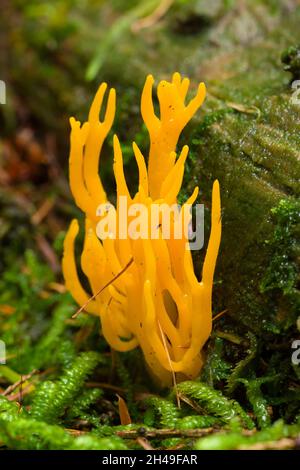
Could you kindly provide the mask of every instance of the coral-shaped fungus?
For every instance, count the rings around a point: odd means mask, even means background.
[[[221,237],[221,216],[219,186],[217,179],[213,184],[211,218],[211,231],[202,271],[202,279],[199,283],[194,271],[191,253],[187,246],[187,236],[176,237],[174,228],[179,219],[173,219],[173,229],[165,239],[158,225],[158,237],[131,237],[118,235],[100,240],[97,235],[97,224],[105,216],[98,211],[99,204],[109,203],[98,172],[100,154],[105,139],[111,128],[115,113],[115,89],[110,90],[104,119],[100,122],[99,115],[107,85],[103,82],[98,90],[90,109],[88,122],[82,124],[71,117],[70,184],[76,204],[85,214],[85,236],[81,262],[82,270],[89,280],[92,296],[85,291],[79,281],[74,256],[75,240],[79,229],[77,220],[73,220],[65,238],[63,264],[63,271],[67,288],[79,305],[84,306],[84,310],[100,317],[103,335],[111,347],[118,351],[128,351],[140,346],[150,369],[162,384],[169,384],[176,373],[178,380],[197,377],[203,363],[201,351],[210,334],[212,325],[212,314],[211,301],[214,270]],[[196,96],[185,106],[185,101],[190,82],[175,72],[171,82],[161,81],[157,89],[160,117],[155,114],[152,98],[153,77],[149,75],[146,80],[141,99],[141,113],[150,137],[150,148],[147,169],[144,157],[135,142],[133,148],[139,174],[138,190],[133,198],[129,192],[123,170],[122,150],[117,136],[113,138],[114,161],[113,166],[116,184],[116,207],[109,206],[116,216],[117,226],[121,227],[123,215],[120,210],[121,195],[127,197],[128,211],[137,203],[143,204],[150,215],[151,207],[154,203],[175,204],[181,187],[188,147],[184,146],[177,160],[175,151],[178,139],[183,129],[201,105],[205,97],[205,85],[200,83]],[[198,194],[197,186],[178,214],[181,219],[185,204],[193,204]],[[133,220],[132,214],[128,218],[128,223]]]

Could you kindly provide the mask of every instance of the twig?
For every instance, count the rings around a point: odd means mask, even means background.
[[[234,334],[221,331],[217,330],[216,332],[215,330],[215,336],[222,338],[231,342],[235,344],[240,345],[244,343],[244,339]]]
[[[167,12],[171,6],[173,4],[174,0],[161,0],[161,1],[155,10],[149,15],[143,18],[137,20],[132,26],[132,31],[136,33],[142,29],[151,27],[152,26],[158,22]]]
[[[46,286],[50,289],[61,294],[67,292],[67,290],[64,284],[59,283],[55,282],[51,282]]]
[[[108,383],[100,382],[87,382],[86,385],[89,388],[102,388],[107,389],[120,393],[125,393],[127,390],[121,387],[113,385]]]
[[[39,208],[31,217],[31,222],[35,225],[39,225],[52,209],[53,208],[55,203],[55,199],[51,198],[53,199],[47,198],[42,204]]]
[[[138,437],[136,441],[137,441],[138,444],[142,447],[143,447],[144,450],[155,450],[151,445],[148,440],[142,437]]]
[[[181,430],[177,429],[161,429],[147,430],[143,433],[143,437],[148,438],[157,438],[162,437],[160,438],[177,437],[184,437],[195,438],[205,436],[212,433],[219,431],[219,428],[209,427],[210,428]],[[138,430],[122,430],[115,433],[120,437],[127,439],[136,439],[141,436]]]
[[[172,366],[172,363],[167,346],[166,339],[163,331],[159,321],[158,320],[158,324],[160,331],[164,347],[167,356],[171,371],[173,384],[176,396],[177,404],[177,405],[179,409],[181,408],[180,401],[178,393],[176,378],[176,375],[174,370]]]
[[[299,448],[300,441],[300,436],[296,437],[298,438],[284,438],[280,439],[277,441],[259,442],[248,446],[246,445],[242,445],[237,448],[240,450],[273,450],[294,449]]]
[[[76,437],[83,435],[85,435],[88,433],[85,431],[74,429],[65,428],[66,431],[73,436]]]
[[[224,314],[228,312],[228,309],[226,309],[222,311],[215,315],[212,319],[212,321],[214,321],[218,319],[224,315]]]
[[[226,102],[226,105],[231,108],[239,112],[247,114],[257,114],[258,119],[259,118],[261,114],[261,110],[255,106],[253,106],[247,107],[242,104],[230,102]]]
[[[13,392],[16,388],[25,382],[38,372],[39,371],[35,369],[30,373],[26,375],[21,376],[21,379],[16,382],[5,389],[5,391],[1,394],[5,396],[6,396]]]
[[[18,392],[19,397],[18,401],[21,407],[22,407],[23,397],[23,382],[24,380],[22,374],[21,376],[21,380]]]
[[[7,398],[9,401],[13,401],[18,400],[21,405],[21,403],[22,401],[24,396],[32,392],[34,389],[33,385],[30,382],[24,389],[22,386],[22,382],[20,385],[20,391],[19,391],[12,395],[11,394],[7,396]]]
[[[198,413],[201,415],[202,413],[203,415],[203,410],[198,404],[188,397],[183,394],[179,392],[178,391],[178,396],[180,400],[184,402],[192,408]]]
[[[45,258],[48,262],[52,270],[56,273],[58,273],[60,269],[60,265],[56,254],[44,235],[37,233],[35,237],[36,242],[39,249]]]
[[[76,312],[71,318],[74,319],[84,310],[89,303],[93,300],[105,289],[110,285],[124,273],[130,266],[133,262],[133,258],[130,259],[130,260],[124,268],[112,279],[106,284],[97,292],[91,297],[88,300],[83,306],[79,308]]]

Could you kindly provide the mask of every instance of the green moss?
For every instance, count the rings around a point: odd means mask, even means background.
[[[178,420],[176,426],[179,429],[185,430],[190,429],[198,429],[210,427],[220,423],[220,422],[217,418],[210,416],[202,415],[204,416],[193,415],[191,416],[185,416],[185,417]]]
[[[56,425],[50,425],[46,422],[42,422],[31,418],[26,412],[21,413],[15,403],[10,403],[5,397],[0,397],[0,443],[10,448],[18,450],[39,450],[43,449],[56,450],[60,449],[87,450],[124,450],[127,448],[124,442],[118,437],[113,437],[100,439],[95,436],[91,435],[82,436],[74,438],[61,427]]]
[[[228,378],[228,375],[231,369],[231,365],[226,361],[224,360],[223,353],[223,345],[224,341],[220,338],[216,338],[210,342],[205,364],[203,369],[201,373],[201,380],[207,383],[211,386],[214,386],[214,384],[220,384],[221,381]]]
[[[85,352],[77,356],[71,367],[66,369],[58,381],[44,381],[37,390],[31,405],[30,414],[34,419],[51,423],[56,422],[63,414],[80,392],[87,377],[101,360],[101,356],[94,352]]]
[[[178,385],[178,391],[181,393],[197,400],[202,408],[209,413],[220,418],[223,423],[231,421],[234,417],[239,417],[245,426],[250,429],[254,427],[252,420],[236,401],[227,399],[221,392],[216,390],[201,382],[192,382],[183,382]]]
[[[296,438],[299,433],[299,425],[285,425],[281,420],[274,423],[272,427],[270,427],[266,430],[258,432],[252,436],[244,436],[239,433],[218,434],[211,436],[205,437],[197,441],[194,448],[198,450],[224,450],[246,448],[251,445],[268,443],[273,441],[273,448],[276,448],[276,441],[283,438],[292,437]]]
[[[163,426],[169,428],[176,428],[177,421],[180,416],[180,411],[176,405],[169,400],[158,397],[153,397],[146,398],[146,405],[154,409],[156,413],[159,417],[159,423]],[[147,423],[149,423],[149,416],[147,416]]]
[[[298,275],[298,267],[295,261],[300,247],[296,245],[299,232],[300,202],[291,200],[281,200],[277,206],[271,210],[275,225],[274,232],[272,238],[266,241],[272,251],[273,256],[262,280],[260,285],[260,289],[262,293],[275,290],[280,290],[286,296],[296,294]]]
[[[299,79],[300,77],[300,46],[291,46],[282,52],[281,60],[284,65],[284,70],[285,70],[292,73],[293,79]]]
[[[253,362],[258,352],[258,346],[257,339],[254,334],[248,333],[249,341],[249,346],[246,352],[246,356],[244,358],[237,362],[227,379],[226,389],[228,394],[231,395],[234,391],[238,384],[240,378],[245,374],[247,374],[249,367]]]

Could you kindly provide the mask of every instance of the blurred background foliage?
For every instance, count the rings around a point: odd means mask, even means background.
[[[140,427],[147,431],[157,428],[150,442],[156,447],[237,448],[241,446],[294,447],[299,432],[300,368],[291,363],[291,343],[299,334],[299,192],[300,110],[291,100],[293,79],[299,77],[300,7],[298,0],[139,0],[28,0],[1,0],[0,57],[0,79],[6,82],[7,104],[0,107],[0,337],[7,345],[8,364],[0,367],[0,445],[12,448],[132,448],[142,446]],[[204,80],[208,88],[208,96],[202,109],[184,132],[180,145],[188,142],[190,149],[181,199],[198,183],[200,187],[200,201],[206,205],[206,227],[208,231],[212,180],[218,177],[222,187],[223,235],[214,290],[214,314],[224,312],[214,323],[214,330],[206,348],[207,360],[199,381],[181,384],[182,410],[177,409],[174,392],[157,390],[145,373],[142,358],[138,349],[129,354],[112,354],[100,335],[97,321],[84,315],[69,319],[77,308],[63,287],[60,264],[65,231],[72,217],[82,217],[70,194],[67,178],[70,115],[84,121],[97,86],[103,81],[117,88],[117,113],[113,129],[120,137],[124,154],[125,170],[131,188],[136,184],[136,171],[130,144],[134,138],[147,155],[148,138],[139,110],[140,94],[146,75],[152,73],[156,80],[169,78],[175,70],[191,78],[191,96],[198,82]],[[104,146],[100,172],[110,197],[114,194],[111,134]],[[115,393],[124,396],[134,425],[119,426],[124,421]],[[214,436],[202,437],[201,429],[211,428]],[[195,260],[199,273],[203,255],[202,251]],[[20,375],[32,374],[20,388]],[[122,433],[135,433],[133,438],[120,439]],[[166,426],[178,435],[164,434]]]

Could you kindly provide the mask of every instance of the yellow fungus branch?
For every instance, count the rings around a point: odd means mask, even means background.
[[[221,208],[219,183],[215,180],[212,193],[211,232],[202,271],[202,280],[198,281],[195,274],[186,230],[191,221],[190,212],[186,218],[186,209],[195,202],[198,194],[197,186],[182,208],[177,208],[177,197],[182,185],[185,164],[189,149],[186,145],[176,157],[176,146],[182,130],[200,107],[205,97],[205,85],[200,82],[195,96],[186,104],[186,98],[190,84],[189,80],[175,73],[170,82],[163,80],[157,86],[160,115],[156,117],[152,97],[154,80],[151,74],[147,77],[141,97],[141,114],[149,132],[150,144],[148,166],[143,155],[137,145],[133,142],[133,150],[138,172],[138,189],[134,197],[130,194],[124,174],[122,151],[117,135],[113,139],[114,162],[113,167],[116,184],[116,207],[108,204],[106,193],[98,173],[98,169],[103,143],[111,128],[115,113],[115,89],[109,91],[104,120],[100,121],[99,116],[107,87],[105,83],[100,86],[91,107],[88,121],[82,125],[71,117],[70,185],[76,203],[86,216],[84,244],[81,259],[81,267],[89,281],[92,295],[88,295],[79,281],[74,254],[76,237],[79,229],[77,220],[72,221],[64,242],[63,272],[67,288],[80,306],[74,317],[84,310],[99,316],[104,337],[113,349],[120,351],[128,351],[138,346],[142,349],[148,367],[156,378],[163,384],[170,384],[185,378],[193,378],[198,375],[203,363],[201,351],[210,334],[212,326],[212,291],[214,271],[221,238]],[[98,235],[99,224],[104,227],[114,215],[116,219],[114,228],[108,228],[108,236]],[[167,237],[163,222],[169,214],[171,223]],[[154,224],[152,210],[159,203],[160,211]],[[106,213],[99,209],[99,204],[105,204]],[[137,208],[142,202],[143,210]],[[123,205],[126,199],[126,212]],[[135,216],[140,211],[140,218]]]

